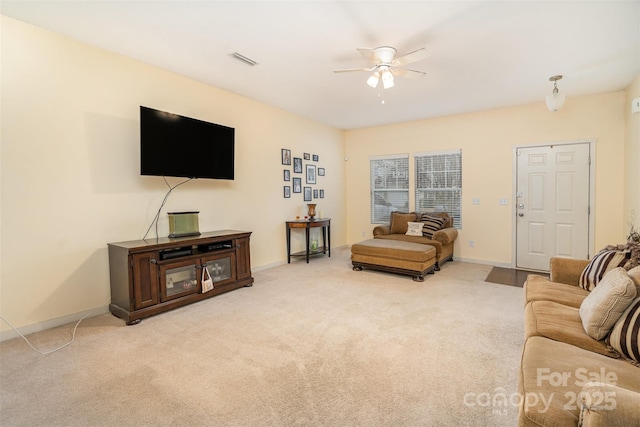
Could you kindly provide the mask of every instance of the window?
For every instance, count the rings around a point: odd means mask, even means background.
[[[409,187],[408,154],[392,156],[376,157],[370,158],[371,217],[371,223],[389,223],[390,215],[392,211],[402,211],[407,212],[409,204]]]
[[[415,172],[416,176],[415,189],[416,211],[428,211],[447,212],[453,219],[454,225],[457,229],[461,229],[462,171],[462,154],[460,149],[455,151],[428,153],[421,153],[414,155],[415,161]]]

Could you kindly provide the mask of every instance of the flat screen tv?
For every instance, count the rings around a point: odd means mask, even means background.
[[[140,105],[140,135],[141,175],[164,176],[234,180],[234,157],[235,129],[225,126],[178,115],[146,107]]]

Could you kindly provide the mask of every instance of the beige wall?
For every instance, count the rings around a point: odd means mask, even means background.
[[[623,241],[624,201],[623,170],[625,143],[625,92],[618,92],[584,97],[568,98],[563,109],[555,113],[549,112],[541,98],[541,103],[378,127],[348,131],[346,137],[347,173],[347,242],[352,243],[371,235],[369,184],[369,156],[457,149],[463,149],[463,185],[462,226],[455,247],[455,257],[459,259],[510,266],[513,258],[513,190],[514,186],[513,151],[515,146],[589,140],[596,140],[595,248]],[[410,208],[414,208],[413,182],[410,192]],[[498,205],[500,198],[508,198],[508,207]],[[471,205],[472,198],[480,198],[480,205]],[[409,173],[413,176],[413,160],[411,156]],[[473,249],[467,245],[470,239],[476,241]]]
[[[332,222],[332,246],[345,245],[344,132],[148,65],[84,45],[11,19],[1,17],[2,57],[1,244],[0,313],[18,327],[34,325],[28,332],[73,319],[93,308],[104,311],[110,297],[107,242],[142,239],[167,190],[162,178],[139,176],[139,105],[144,105],[236,128],[236,177],[235,181],[196,180],[179,187],[171,195],[161,215],[159,235],[168,235],[166,211],[200,210],[200,231],[231,228],[252,231],[251,254],[254,269],[286,262],[284,221],[307,210],[301,194],[293,194],[291,199],[283,199],[283,169],[280,148],[288,148],[299,158],[306,152],[320,155],[319,166],[327,169],[316,188],[325,188],[326,198],[318,200],[318,207]],[[294,244],[301,247],[301,238],[294,238]],[[171,185],[182,179],[169,178]]]
[[[630,224],[633,223],[636,231],[640,231],[640,113],[631,113],[632,100],[636,98],[640,98],[640,74],[626,90],[625,111],[626,115],[625,162],[625,191],[624,196],[625,200],[624,213],[625,215],[624,228],[625,237],[629,234],[630,228]]]
[[[168,234],[166,211],[200,210],[200,230],[232,228],[252,231],[252,263],[255,270],[286,262],[283,221],[306,211],[300,194],[284,200],[280,148],[290,148],[296,157],[308,152],[319,155],[327,173],[317,188],[324,188],[327,196],[317,206],[332,219],[332,242],[335,247],[370,237],[373,226],[369,221],[369,156],[459,148],[463,149],[463,228],[455,250],[458,258],[498,264],[511,264],[513,171],[512,158],[513,146],[588,139],[597,140],[596,214],[596,248],[623,239],[630,210],[634,205],[639,219],[638,142],[640,115],[628,115],[629,98],[638,96],[638,78],[627,91],[580,98],[569,98],[560,113],[548,113],[543,103],[346,132],[326,127],[283,111],[129,59],[77,43],[62,37],[2,16],[0,23],[2,40],[0,185],[0,313],[26,333],[77,319],[88,310],[104,311],[109,297],[107,242],[142,238],[167,190],[161,178],[139,176],[138,107],[144,105],[235,127],[237,147],[235,182],[200,180],[187,183],[172,193],[160,219],[160,235]],[[509,198],[509,207],[498,207],[499,198]],[[7,325],[1,324],[0,335],[10,336]],[[625,149],[636,156],[636,161],[622,155]],[[481,198],[481,206],[470,205],[473,197]],[[465,245],[471,238],[477,243],[474,249]]]

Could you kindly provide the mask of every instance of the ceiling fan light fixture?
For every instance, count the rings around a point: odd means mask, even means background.
[[[557,75],[549,78],[549,81],[554,81],[554,88],[552,94],[546,97],[546,104],[548,109],[553,112],[558,111],[564,104],[567,96],[563,93],[559,93],[557,86],[557,80],[562,79],[562,75]]]
[[[388,64],[392,62],[397,52],[395,48],[388,46],[380,46],[382,47],[375,48],[374,51],[375,56],[379,59],[382,64]]]
[[[376,71],[368,78],[367,83],[370,87],[375,88],[376,88],[379,82],[380,74],[378,71]]]
[[[388,69],[382,72],[382,77],[383,85],[384,89],[392,88],[394,85],[394,78],[391,72]]]

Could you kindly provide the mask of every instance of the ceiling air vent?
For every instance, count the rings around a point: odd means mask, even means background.
[[[259,65],[257,64],[259,63],[237,52],[232,52],[231,56],[238,60],[243,62],[251,66]]]

